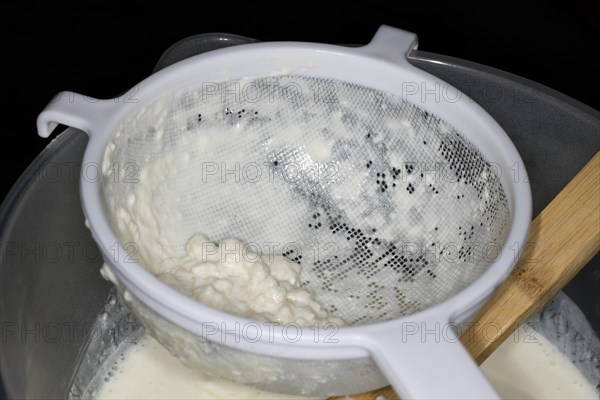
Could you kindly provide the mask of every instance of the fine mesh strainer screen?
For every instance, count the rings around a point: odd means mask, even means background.
[[[302,285],[310,289],[324,307],[350,324],[362,324],[407,315],[442,301],[474,281],[495,260],[509,230],[509,210],[504,190],[493,168],[473,145],[438,117],[391,94],[346,82],[288,75],[221,83],[204,83],[165,95],[143,108],[121,126],[108,147],[103,166],[102,194],[108,218],[122,243],[134,242],[139,261],[153,273],[159,273],[163,259],[182,256],[188,239],[200,232],[215,242],[233,236],[264,254],[281,254],[301,265]]]

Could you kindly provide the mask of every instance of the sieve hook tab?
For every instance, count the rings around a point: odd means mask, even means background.
[[[377,58],[393,62],[399,64],[408,64],[407,55],[413,50],[417,48],[418,44],[418,38],[416,34],[386,25],[381,25],[368,45],[363,46],[360,50],[364,53]]]
[[[59,124],[70,126],[81,130],[92,136],[93,131],[104,124],[108,116],[112,113],[115,103],[109,100],[101,100],[73,92],[69,91],[64,91],[59,93],[53,98],[39,115],[37,119],[37,125],[38,135],[45,138],[49,136]]]

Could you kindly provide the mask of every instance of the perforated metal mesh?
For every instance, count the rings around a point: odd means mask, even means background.
[[[153,272],[159,272],[163,258],[182,255],[187,241],[198,232],[216,241],[232,236],[248,244],[250,250],[281,254],[302,265],[301,281],[328,310],[351,324],[362,324],[410,314],[446,299],[478,278],[494,260],[508,232],[509,211],[503,188],[493,168],[473,145],[438,117],[393,95],[347,82],[294,76],[275,76],[253,80],[218,83],[199,82],[197,86],[164,95],[124,123],[106,151],[102,189],[106,211],[120,240],[139,244],[139,260]]]

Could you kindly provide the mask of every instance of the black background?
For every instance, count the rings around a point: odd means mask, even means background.
[[[28,165],[50,140],[36,137],[35,118],[53,95],[62,90],[71,90],[98,98],[112,97],[130,88],[150,74],[154,65],[164,50],[177,41],[191,35],[208,32],[234,33],[267,41],[285,40],[364,44],[368,42],[380,24],[387,24],[419,34],[420,49],[474,61],[525,77],[569,95],[596,109],[600,109],[598,67],[590,58],[598,54],[599,44],[600,8],[598,2],[572,1],[514,3],[481,1],[470,5],[453,1],[441,3],[397,1],[380,4],[370,2],[359,5],[330,5],[325,3],[279,2],[274,5],[257,2],[246,2],[241,5],[225,2],[194,2],[194,6],[163,2],[125,3],[119,6],[102,3],[83,2],[65,8],[53,3],[44,8],[21,2],[18,10],[3,10],[3,64],[6,70],[3,82],[3,131],[0,140],[1,200]]]
[[[234,33],[263,40],[289,40],[363,44],[369,41],[379,25],[384,23],[418,33],[420,49],[470,60],[511,72],[536,81],[573,97],[600,110],[598,68],[590,58],[598,53],[600,32],[600,2],[573,1],[508,3],[483,1],[469,5],[458,2],[409,2],[398,0],[381,4],[370,2],[360,5],[330,5],[326,3],[279,2],[274,6],[256,2],[247,2],[240,5],[224,2],[195,2],[193,6],[165,2],[158,6],[147,2],[115,4],[85,2],[62,8],[53,3],[45,8],[22,3],[19,10],[3,13],[4,66],[8,67],[2,97],[5,127],[0,141],[1,199],[21,173],[49,141],[36,136],[35,121],[37,115],[54,94],[62,90],[71,90],[95,97],[108,98],[125,91],[149,75],[162,52],[175,42],[190,35],[208,32]]]

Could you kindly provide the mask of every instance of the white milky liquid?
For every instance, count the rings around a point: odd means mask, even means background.
[[[288,396],[266,392],[212,378],[199,371],[189,369],[169,353],[149,335],[145,335],[136,346],[131,347],[109,381],[103,385],[96,399],[300,399],[300,397]],[[559,350],[540,335],[530,336],[521,328],[518,333],[508,338],[482,366],[483,371],[504,399],[598,399],[598,394],[573,365]]]
[[[517,332],[508,338],[481,366],[484,373],[504,399],[538,399],[542,400],[557,399],[598,399],[598,393],[581,374],[568,358],[543,336],[521,328]]]
[[[189,369],[159,344],[152,336],[145,334],[136,345],[131,347],[125,354],[125,358],[119,365],[117,371],[113,371],[113,376],[101,388],[96,398],[100,400],[117,399],[121,400],[130,399],[233,399],[306,399],[300,397],[271,393],[251,388],[250,387],[213,378],[197,370]]]

